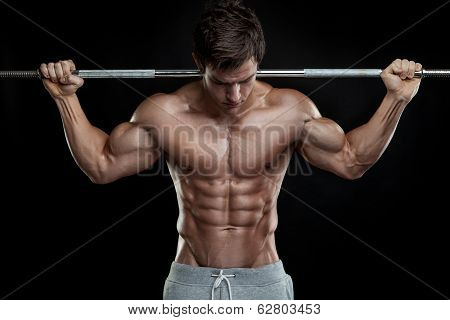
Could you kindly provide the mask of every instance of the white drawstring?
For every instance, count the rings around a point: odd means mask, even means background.
[[[227,282],[230,300],[232,300],[231,285],[228,279],[228,277],[235,277],[235,275],[223,275],[223,270],[220,270],[220,272],[217,276],[217,274],[213,274],[210,276],[214,277],[218,277],[214,283],[212,287],[211,296],[212,296],[211,300],[214,300],[214,292],[215,288],[218,288],[222,281],[223,280],[225,280]]]

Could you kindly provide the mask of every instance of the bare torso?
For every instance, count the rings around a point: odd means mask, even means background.
[[[258,267],[278,260],[274,234],[277,226],[277,199],[283,178],[293,151],[298,151],[310,164],[349,180],[360,178],[381,156],[391,140],[404,109],[418,91],[421,79],[414,79],[414,71],[421,71],[421,65],[410,61],[397,59],[380,74],[388,90],[378,109],[368,122],[346,133],[333,120],[322,117],[312,101],[298,91],[289,89],[274,89],[270,85],[254,80],[257,64],[251,59],[234,72],[212,72],[207,67],[202,81],[190,83],[170,95],[154,95],[142,103],[134,113],[131,121],[120,124],[109,135],[89,123],[75,93],[84,80],[69,73],[76,68],[71,60],[49,65],[42,64],[40,70],[45,77],[44,85],[54,99],[62,117],[67,140],[77,164],[93,182],[105,184],[147,169],[164,151],[176,189],[180,211],[178,223],[179,243],[175,261],[195,266],[230,267]]]
[[[236,267],[257,267],[279,260],[276,248],[274,235],[277,225],[277,199],[281,184],[301,128],[302,120],[283,113],[293,106],[281,102],[279,90],[259,81],[255,86],[253,100],[244,113],[231,120],[218,113],[205,111],[199,92],[201,88],[200,81],[188,85],[175,92],[177,106],[169,108],[173,119],[165,123],[164,134],[159,136],[167,159],[171,175],[175,184],[180,212],[177,225],[179,237],[175,262],[197,266],[205,266],[225,268]]]

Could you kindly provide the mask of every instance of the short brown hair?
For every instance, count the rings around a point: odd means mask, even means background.
[[[265,53],[265,41],[263,31],[259,20],[253,11],[242,4],[241,0],[217,0],[208,2],[202,15],[194,30],[193,37],[193,51],[202,68],[209,66],[213,69],[226,70],[236,70],[252,57],[258,65],[262,60]]]

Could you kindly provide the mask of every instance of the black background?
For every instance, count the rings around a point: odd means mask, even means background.
[[[67,147],[58,110],[38,80],[0,80],[2,188],[0,223],[0,297],[12,299],[161,299],[163,284],[176,253],[177,237],[176,225],[178,209],[174,189],[156,196],[172,184],[166,167],[162,175],[129,177],[108,185],[94,185],[76,166]],[[278,250],[287,272],[294,278],[295,299],[439,299],[450,296],[448,250],[449,246],[448,221],[448,115],[450,80],[423,80],[419,93],[406,109],[390,145],[378,163],[358,181],[347,181],[313,167],[311,175],[286,176],[284,188],[365,242],[359,241],[285,191],[281,191],[278,203],[279,225],[276,235]],[[35,70],[40,63],[70,58],[82,69],[194,68],[191,56],[191,31],[202,10],[202,1],[129,1],[123,2],[41,1],[33,3],[9,0],[9,4],[78,51],[73,50],[0,2],[0,70]],[[383,68],[396,58],[408,58],[422,63],[425,68],[450,68],[448,43],[450,4],[403,33],[409,27],[445,1],[426,1],[415,7],[402,2],[380,1],[354,4],[298,1],[247,1],[261,19],[269,50],[260,68]],[[382,100],[386,88],[380,79],[335,80],[316,91],[325,80],[282,79],[269,81],[273,86],[295,88],[311,96],[323,115],[335,119],[346,131],[366,122]],[[126,80],[133,89],[116,80],[88,80],[79,93],[82,106],[92,123],[107,132],[130,117],[136,106],[147,96],[157,92],[172,92],[187,80]],[[93,240],[87,242],[151,198],[155,199]],[[395,264],[371,249],[366,244],[392,260]]]

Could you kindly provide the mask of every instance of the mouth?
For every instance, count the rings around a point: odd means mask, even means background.
[[[224,103],[225,105],[231,108],[235,108],[239,106],[240,105],[241,105],[240,101],[239,103]]]

